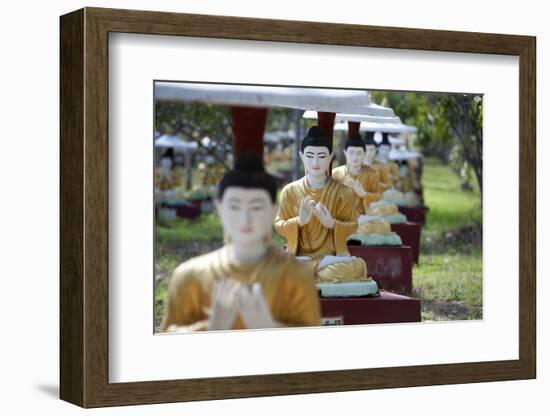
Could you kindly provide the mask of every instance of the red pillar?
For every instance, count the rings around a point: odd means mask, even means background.
[[[335,117],[336,113],[332,112],[324,112],[318,111],[318,124],[325,132],[328,138],[331,145],[333,141],[333,134]]]
[[[322,128],[325,132],[331,145],[333,144],[333,136],[335,116],[337,114],[333,112],[324,112],[318,111],[318,126]],[[331,176],[332,168],[332,161],[329,167],[328,175]]]
[[[267,118],[267,108],[231,106],[230,108],[232,117],[232,127],[234,138],[234,144],[233,153],[235,158],[244,152],[254,152],[263,159],[263,139]]]
[[[350,138],[354,135],[359,133],[360,123],[361,122],[349,121],[348,122],[348,138]]]

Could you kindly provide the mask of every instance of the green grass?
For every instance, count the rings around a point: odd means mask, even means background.
[[[459,178],[451,171],[449,167],[434,159],[427,158],[424,163],[424,170],[422,180],[424,191],[424,198],[429,209],[426,226],[422,229],[426,236],[433,236],[445,231],[456,229],[477,222],[481,222],[481,213],[479,191],[468,192],[461,189]]]
[[[166,243],[170,243],[188,241],[208,241],[223,240],[223,231],[219,216],[214,212],[209,214],[204,214],[197,218],[192,220],[186,219],[178,219],[172,222],[159,222],[156,227],[157,237],[157,241],[161,246]],[[274,245],[281,246],[287,242],[273,230],[272,241]]]
[[[415,286],[422,291],[424,299],[434,301],[462,301],[468,304],[475,305],[481,305],[482,301],[482,296],[481,289],[482,283],[479,278],[482,272],[481,250],[477,250],[477,254],[471,255],[463,255],[459,254],[449,255],[430,255],[423,257],[422,266],[415,270],[414,280]]]
[[[178,219],[172,222],[162,222],[158,221],[156,228],[157,238],[157,242],[161,243],[182,241],[199,240],[219,240],[223,239],[223,232],[220,220],[217,214],[211,213],[201,215],[194,219]]]
[[[427,159],[424,163],[422,182],[424,189],[424,198],[429,208],[426,225],[422,230],[422,243],[419,267],[415,266],[413,277],[414,295],[422,300],[422,320],[461,319],[482,319],[482,255],[480,241],[454,237],[445,240],[445,236],[460,229],[481,227],[482,216],[478,191],[470,192],[461,189],[459,179],[449,167],[434,159]]]

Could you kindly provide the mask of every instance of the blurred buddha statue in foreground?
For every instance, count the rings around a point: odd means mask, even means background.
[[[365,207],[365,215],[380,216],[385,221],[391,224],[402,223],[406,222],[406,217],[400,213],[396,204],[391,201],[387,201],[383,199],[383,193],[389,189],[395,174],[395,170],[396,166],[383,167],[381,162],[376,161],[377,152],[382,152],[382,160],[389,160],[389,141],[382,149],[378,148],[374,138],[374,133],[367,131],[365,142],[365,156],[363,161],[363,165],[374,170],[377,173],[379,182],[379,191],[376,199],[372,198],[369,203],[368,207]],[[400,173],[397,168],[397,175]],[[382,181],[384,177],[386,182]]]
[[[361,259],[350,255],[347,246],[347,238],[357,230],[356,202],[353,190],[329,176],[328,171],[333,154],[331,145],[324,131],[319,126],[314,126],[309,129],[307,136],[302,140],[300,154],[304,167],[305,177],[285,185],[281,193],[280,207],[275,220],[275,230],[287,240],[288,250],[301,258],[318,260],[318,282],[332,283],[366,281],[375,282],[367,278],[367,268],[365,262]]]
[[[379,201],[381,197],[380,183],[378,174],[374,168],[363,164],[365,157],[365,143],[359,133],[345,141],[344,150],[346,164],[333,169],[332,177],[352,189],[357,201],[356,208],[359,215],[357,221],[359,225],[357,232],[353,234],[352,238],[357,239],[368,245],[401,245],[401,240],[399,236],[391,231],[391,225],[382,219],[384,209],[380,208],[378,213],[374,212],[371,203]],[[391,208],[391,214],[395,213]]]
[[[256,155],[244,154],[236,159],[235,167],[224,175],[219,185],[217,205],[223,226],[226,244],[220,249],[189,260],[181,264],[175,269],[170,283],[166,313],[161,324],[161,330],[180,332],[199,330],[217,330],[263,328],[286,326],[316,326],[320,324],[320,305],[315,282],[315,262],[300,262],[293,255],[271,245],[272,225],[276,207],[275,201],[277,189],[275,179],[265,172],[262,162]]]

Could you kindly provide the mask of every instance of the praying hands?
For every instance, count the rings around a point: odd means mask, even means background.
[[[270,328],[277,326],[273,318],[269,307],[266,301],[260,283],[255,283],[252,285],[244,285],[231,278],[214,282],[212,301],[212,307],[209,322],[209,330],[231,330],[238,313],[247,329]]]

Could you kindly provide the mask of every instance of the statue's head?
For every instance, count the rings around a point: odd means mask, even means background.
[[[345,143],[344,148],[344,152],[346,159],[346,163],[349,168],[360,168],[363,162],[365,154],[365,146],[361,135],[358,133],[349,138]]]
[[[377,151],[377,145],[374,139],[374,132],[367,132],[366,134],[364,144],[365,142],[365,155],[364,160],[366,164],[371,165],[374,161],[376,157]]]
[[[380,159],[386,162],[389,158],[389,154],[391,150],[391,145],[389,141],[389,133],[383,133],[382,136],[382,140],[378,146],[378,154]]]
[[[304,165],[305,172],[314,176],[326,176],[328,171],[333,154],[332,153],[332,145],[329,141],[323,129],[318,126],[312,126],[308,131],[307,135],[301,142],[301,147],[300,156]]]
[[[262,161],[256,154],[248,153],[237,157],[234,168],[226,173],[222,178],[219,185],[217,206],[224,230],[226,239],[240,245],[250,245],[261,244],[266,241],[270,241],[272,230],[273,219],[276,211],[276,202],[277,184],[274,177],[265,172]]]

